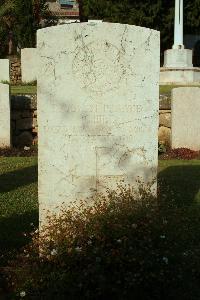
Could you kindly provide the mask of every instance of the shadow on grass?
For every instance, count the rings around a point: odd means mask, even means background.
[[[37,166],[30,166],[32,167],[28,167],[10,172],[0,175],[0,193],[5,193],[13,190],[19,187],[24,186],[37,181]]]
[[[158,180],[160,192],[161,196],[165,198],[166,202],[171,202],[173,199],[173,205],[180,206],[191,205],[195,202],[200,204],[200,166],[194,165],[184,165],[180,166],[172,166],[165,169],[158,174]]]
[[[22,214],[9,216],[4,218],[2,216],[0,219],[0,266],[5,263],[9,259],[22,247],[26,245],[30,240],[30,233],[35,229],[33,228],[38,227],[39,220],[38,211],[36,208],[35,210]]]

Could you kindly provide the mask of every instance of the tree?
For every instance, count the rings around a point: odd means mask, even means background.
[[[36,47],[36,32],[41,26],[41,19],[47,12],[46,0],[0,0],[0,56],[7,54],[11,54],[13,51],[13,44],[19,47]]]
[[[126,0],[83,0],[84,13],[88,18],[92,18],[103,19],[104,21],[125,23],[137,25],[147,27],[161,31],[161,49],[163,50],[171,47],[173,43],[173,37],[174,15],[174,11],[175,1],[173,0]],[[200,24],[200,0],[184,0],[184,33],[196,32],[195,33],[199,32]]]
[[[42,15],[45,13],[46,7],[46,1],[42,0],[14,0],[15,4],[14,8],[15,20],[15,33],[17,37],[18,44],[21,48],[30,47],[35,47],[36,45],[36,32],[40,27],[40,23]]]
[[[13,9],[14,5],[12,1],[11,0],[6,1],[2,0],[0,2],[0,56],[2,56],[6,54],[6,52],[10,53],[11,54],[13,49],[13,45],[12,30],[14,18],[13,13]]]

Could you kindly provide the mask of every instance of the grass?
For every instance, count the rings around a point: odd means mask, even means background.
[[[190,85],[160,85],[160,94],[171,94],[171,90],[174,88],[179,87],[200,87],[200,84],[192,84]]]
[[[168,188],[170,189],[171,193],[173,193],[175,198],[174,199],[176,205],[188,205],[200,203],[200,160],[160,160],[159,163],[159,172],[158,179],[161,191],[161,193],[166,193]],[[169,201],[172,199],[168,199]]]
[[[38,226],[38,213],[37,190],[37,157],[1,157],[0,160],[0,265],[5,263],[11,252],[15,251],[28,242],[28,237],[22,233],[33,231],[33,225]]]
[[[15,86],[11,86],[11,93],[12,95],[23,94],[36,94],[37,92],[37,86],[27,85],[17,85]]]
[[[11,94],[15,95],[18,94],[36,94],[37,92],[37,86],[35,85],[17,85],[15,86],[11,86]],[[170,94],[172,89],[176,87],[192,86],[196,87],[200,87],[200,85],[196,84],[192,85],[161,85],[160,88],[160,94]]]
[[[8,254],[10,250],[17,249],[27,242],[28,238],[22,234],[24,232],[29,232],[34,228],[31,226],[38,226],[38,213],[37,190],[37,157],[1,157],[0,160],[0,242],[0,252],[3,254]],[[167,193],[167,186],[174,194],[176,205],[189,205],[200,201],[200,160],[182,161],[184,160],[163,160],[159,162],[159,172],[158,181],[159,179],[161,193]],[[170,201],[172,199],[166,199],[166,201]]]
[[[6,266],[8,259],[12,258],[19,249],[30,241],[29,234],[34,228],[38,226],[38,211],[37,188],[37,157],[0,157],[0,267]],[[159,160],[159,173],[158,178],[160,193],[165,196],[161,198],[169,204],[169,208],[166,212],[166,216],[169,220],[172,219],[169,224],[167,235],[172,237],[172,239],[180,238],[176,245],[172,247],[168,245],[172,252],[170,256],[179,257],[179,253],[182,249],[187,248],[197,247],[197,242],[200,236],[200,232],[197,225],[200,219],[200,160]],[[163,230],[163,225],[158,221],[155,226],[155,232]],[[185,280],[190,283],[190,279],[187,275]],[[192,259],[191,265],[196,263]],[[177,211],[177,207],[182,209]]]

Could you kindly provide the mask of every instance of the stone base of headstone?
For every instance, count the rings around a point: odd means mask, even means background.
[[[189,68],[193,67],[192,60],[192,50],[188,49],[169,49],[164,52],[164,65],[162,65],[166,68]]]
[[[199,83],[200,81],[200,68],[195,67],[187,68],[167,68],[164,67],[160,68],[160,84],[171,84],[175,83],[184,84]]]

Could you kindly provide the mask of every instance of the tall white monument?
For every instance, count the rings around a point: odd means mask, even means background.
[[[162,69],[161,67],[160,78],[160,83],[181,83],[200,82],[200,68],[193,68],[192,59],[192,49],[184,49],[183,38],[183,0],[175,0],[175,9],[174,32],[174,43],[171,50],[170,48],[164,52],[164,64]]]
[[[176,0],[175,3],[175,14],[174,31],[174,42],[173,49],[184,49],[183,40],[183,0]]]

